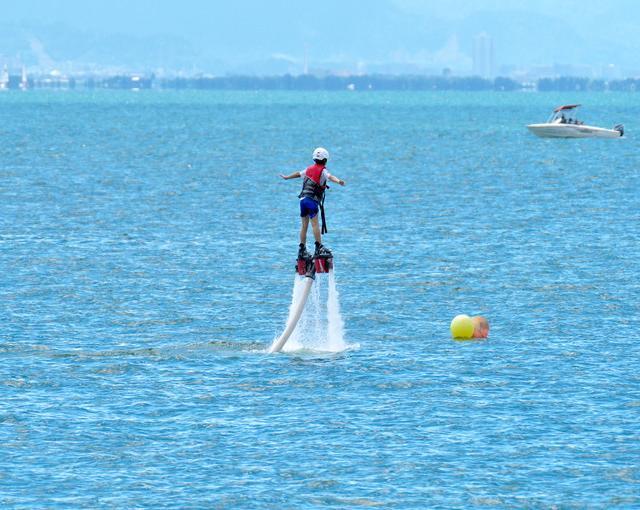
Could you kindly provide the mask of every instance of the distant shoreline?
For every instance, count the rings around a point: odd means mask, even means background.
[[[630,78],[618,80],[609,80],[572,77],[544,78],[534,81],[524,82],[502,77],[491,79],[476,77],[400,75],[364,75],[344,76],[286,75],[258,77],[253,76],[195,77],[158,78],[152,74],[121,74],[110,76],[90,77],[58,76],[8,76],[0,84],[0,89],[10,90],[49,89],[79,89],[90,90],[101,89],[124,90],[227,90],[336,91],[499,91],[503,92],[520,91],[559,92],[631,92],[640,91],[640,79]]]

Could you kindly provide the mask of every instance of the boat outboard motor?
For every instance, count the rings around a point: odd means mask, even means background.
[[[623,124],[619,124],[615,126],[614,129],[615,130],[619,132],[621,137],[624,136],[624,126]]]

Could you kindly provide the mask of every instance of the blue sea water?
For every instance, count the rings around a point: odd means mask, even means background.
[[[245,509],[382,508],[640,508],[640,339],[638,238],[640,173],[640,94],[153,92],[36,92],[0,94],[0,506],[7,508],[190,508]],[[348,183],[327,192],[328,245],[334,252],[347,351],[267,354],[265,349],[284,327],[291,295],[298,230],[298,181],[281,181],[276,175],[306,168],[317,144],[331,151],[330,170]],[[621,140],[543,140],[530,135],[524,125],[545,119],[553,106],[573,101],[585,103],[584,119],[598,125],[626,124],[627,135]],[[449,322],[458,313],[486,315],[492,325],[488,340],[463,342],[450,339]]]

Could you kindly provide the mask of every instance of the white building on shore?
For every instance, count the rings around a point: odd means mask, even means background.
[[[487,34],[483,32],[474,37],[473,52],[473,75],[487,79],[495,78],[495,64],[493,39]]]
[[[1,73],[0,74],[0,90],[5,90],[9,88],[9,74],[7,65],[5,64]]]

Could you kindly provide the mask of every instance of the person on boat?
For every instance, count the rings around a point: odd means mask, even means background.
[[[299,196],[300,213],[301,219],[300,241],[298,257],[303,259],[309,255],[306,249],[306,239],[309,222],[311,222],[315,241],[315,256],[327,257],[332,255],[329,249],[323,246],[321,237],[322,233],[326,233],[326,227],[324,221],[324,210],[323,206],[325,189],[327,188],[327,181],[331,181],[344,187],[345,181],[329,173],[326,167],[329,156],[328,150],[318,146],[313,152],[312,157],[315,163],[304,170],[287,175],[280,174],[281,178],[286,180],[303,177],[302,190]],[[323,220],[323,227],[321,231],[317,216],[320,209]]]
[[[471,318],[474,328],[472,338],[487,338],[489,331],[489,324],[486,318],[482,316],[475,316]]]
[[[564,124],[567,123],[567,120],[563,112],[561,115],[560,122],[560,123]]]

